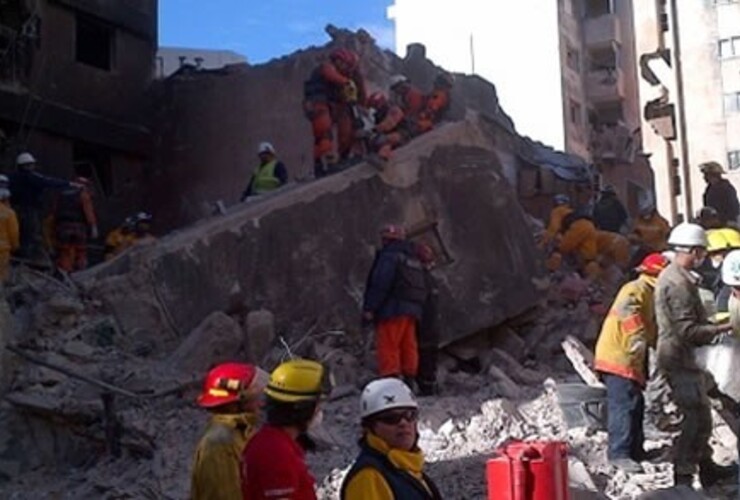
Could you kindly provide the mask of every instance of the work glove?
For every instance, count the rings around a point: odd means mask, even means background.
[[[92,225],[90,231],[90,235],[92,240],[93,239],[94,240],[99,238],[99,233],[97,225]]]

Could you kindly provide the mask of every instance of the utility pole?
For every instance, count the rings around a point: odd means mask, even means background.
[[[471,74],[475,74],[475,57],[474,40],[474,36],[472,32],[470,33],[469,42],[470,49],[471,65]]]

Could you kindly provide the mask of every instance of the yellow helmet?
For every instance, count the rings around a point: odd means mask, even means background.
[[[281,364],[271,373],[270,380],[264,391],[266,395],[275,400],[287,403],[318,400],[321,396],[330,393],[332,386],[329,373],[319,362],[302,359],[294,359]]]
[[[713,229],[706,232],[708,242],[707,251],[711,253],[740,248],[740,232],[732,228],[721,228],[719,229]]]

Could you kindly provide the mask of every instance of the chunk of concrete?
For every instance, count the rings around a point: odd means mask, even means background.
[[[493,365],[488,368],[488,375],[491,379],[490,384],[496,394],[502,397],[510,399],[518,399],[522,397],[522,392],[518,385],[508,377],[508,375],[502,370]]]
[[[522,361],[524,359],[527,352],[527,345],[521,337],[512,329],[506,326],[502,326],[495,329],[491,336],[491,347],[498,349],[505,352],[518,361]]]
[[[493,348],[481,355],[481,364],[485,367],[495,366],[502,370],[515,382],[524,385],[539,385],[544,381],[545,377],[537,371],[525,368],[511,355],[501,349]]]
[[[179,370],[191,373],[204,373],[213,365],[221,362],[239,360],[242,344],[242,333],[241,328],[237,322],[223,312],[218,311],[211,314],[194,330],[188,336],[168,359],[168,364]]]
[[[248,313],[246,320],[246,333],[245,344],[250,356],[254,360],[262,360],[269,350],[271,345],[275,338],[275,319],[273,313],[267,310],[258,310]]]

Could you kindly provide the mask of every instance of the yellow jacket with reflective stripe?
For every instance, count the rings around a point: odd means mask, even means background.
[[[242,500],[242,491],[240,481],[240,462],[243,449],[256,431],[257,418],[254,414],[245,413],[236,415],[214,415],[198,445],[195,453],[191,483],[191,500]]]
[[[391,489],[381,473],[375,469],[369,467],[360,470],[350,481],[346,487],[344,499],[349,500],[404,500],[395,498]],[[381,438],[369,432],[366,436],[367,444],[374,449],[384,454],[395,467],[407,472],[423,484],[422,470],[424,463],[424,458],[421,451],[405,451],[397,449],[391,449]]]
[[[636,280],[626,283],[619,291],[604,322],[596,345],[595,360],[595,367],[597,371],[616,375],[633,380],[644,386],[646,381],[647,355],[649,347],[655,347],[657,340],[657,330],[653,298],[655,285],[657,278],[641,274]]]

